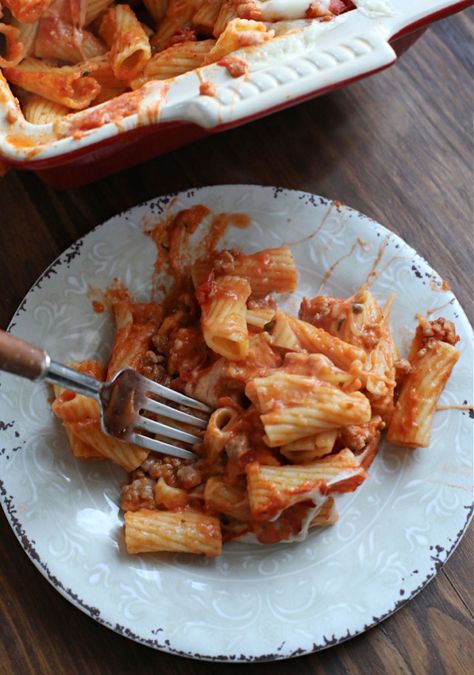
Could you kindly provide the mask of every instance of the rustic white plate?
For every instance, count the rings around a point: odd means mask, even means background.
[[[17,537],[37,568],[68,600],[95,619],[123,635],[158,649],[202,659],[242,661],[285,658],[324,648],[362,632],[396,610],[430,580],[460,540],[471,513],[472,463],[472,422],[467,411],[453,410],[436,413],[431,448],[411,451],[384,446],[371,469],[370,478],[355,494],[346,496],[339,503],[341,517],[336,526],[312,533],[305,542],[264,547],[234,543],[216,560],[180,555],[127,556],[123,547],[118,500],[123,471],[106,463],[77,463],[70,454],[62,428],[49,410],[47,388],[4,375],[0,376],[0,494],[4,510]],[[45,347],[59,360],[106,357],[112,327],[108,317],[91,311],[88,287],[104,288],[117,276],[143,299],[149,294],[155,250],[151,240],[143,234],[144,222],[155,222],[170,205],[170,196],[159,198],[112,218],[70,247],[36,282],[19,308],[10,326],[11,332]],[[246,186],[220,186],[181,193],[171,207],[174,211],[201,202],[215,211],[241,211],[253,218],[249,229],[229,229],[222,243],[248,252],[291,241],[300,276],[299,294],[314,295],[329,267],[354,247],[354,252],[336,267],[324,292],[349,295],[364,281],[388,231],[365,216],[316,196],[281,189]],[[442,404],[462,404],[472,397],[472,329],[452,293],[433,289],[442,283],[437,274],[404,242],[392,233],[372,289],[383,302],[394,289],[397,293],[392,323],[398,347],[405,351],[416,323],[414,314],[443,306],[442,315],[455,321],[461,340],[462,355],[442,397]]]

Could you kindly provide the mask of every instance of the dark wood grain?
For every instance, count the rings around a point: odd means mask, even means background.
[[[5,327],[29,287],[45,267],[70,243],[113,214],[157,195],[194,186],[228,183],[252,183],[301,189],[340,199],[390,227],[421,253],[448,280],[472,321],[473,195],[472,80],[472,10],[433,26],[396,66],[368,80],[233,131],[203,141],[86,187],[65,192],[53,192],[31,174],[9,173],[0,183],[0,285],[3,300],[0,310],[0,327]],[[243,666],[201,663],[162,654],[129,641],[105,629],[74,608],[43,579],[23,553],[4,518],[0,516],[0,671],[1,675],[162,673],[174,675],[224,674],[240,672],[279,675],[286,673],[370,673],[461,674],[473,673],[472,528],[441,572],[419,595],[386,621],[359,637],[324,652],[287,662]]]

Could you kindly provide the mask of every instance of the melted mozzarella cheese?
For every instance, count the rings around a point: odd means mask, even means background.
[[[373,18],[394,16],[395,14],[389,0],[354,0],[358,10],[368,16]]]

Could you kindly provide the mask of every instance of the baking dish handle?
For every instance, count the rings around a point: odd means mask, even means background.
[[[213,79],[217,84],[217,96],[196,96],[189,100],[163,107],[160,122],[190,122],[206,129],[216,131],[249,121],[263,113],[273,112],[286,105],[289,100],[296,103],[340,87],[386,68],[398,58],[390,43],[393,38],[416,29],[472,3],[470,0],[461,0],[457,3],[447,0],[359,0],[359,11],[354,13],[351,19],[315,40],[313,49],[300,55],[294,54],[281,65],[277,63],[252,69],[244,80],[233,82],[219,80],[220,75],[215,73]],[[266,47],[266,51],[273,49],[270,42]]]
[[[107,142],[125,131],[137,131],[138,127],[149,127],[166,123],[179,124],[187,122],[208,131],[220,131],[338,88],[384,69],[397,59],[397,54],[391,44],[401,37],[423,28],[431,22],[472,5],[473,0],[356,0],[359,11],[349,12],[326,24],[317,22],[300,40],[291,35],[282,40],[271,40],[261,48],[242,55],[249,62],[247,75],[234,79],[217,63],[207,66],[197,73],[190,73],[172,80],[163,98],[163,82],[149,83],[149,90],[140,102],[137,113],[123,120],[103,124],[80,136],[63,128],[61,138],[53,138],[44,148],[37,149],[37,130],[18,115],[17,105],[0,73],[0,99],[8,114],[0,115],[0,155],[6,160],[25,165],[45,161],[59,162],[59,158],[74,153],[85,153],[87,147]],[[212,81],[216,95],[200,95],[203,81]],[[77,121],[73,115],[63,124],[73,126]],[[20,147],[16,142],[17,137],[23,139]],[[15,119],[9,122],[8,113]]]

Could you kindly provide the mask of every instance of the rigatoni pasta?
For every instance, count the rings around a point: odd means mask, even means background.
[[[187,41],[176,44],[152,56],[143,69],[138,77],[131,82],[132,89],[137,89],[146,82],[152,80],[163,80],[178,76],[190,70],[200,67],[204,62],[211,49],[214,44],[214,40],[203,40],[201,41]]]
[[[286,245],[277,248],[267,249],[249,255],[245,255],[237,251],[230,251],[218,252],[210,258],[196,261],[193,267],[192,275],[195,286],[199,285],[208,275],[212,271],[215,276],[228,275],[238,276],[246,279],[251,287],[253,296],[263,296],[272,292],[292,292],[296,289],[297,277],[294,263],[290,248]]]
[[[211,215],[206,207],[197,206],[169,218],[156,235],[160,261],[175,280],[162,302],[139,303],[117,282],[103,296],[115,322],[115,336],[109,363],[83,362],[74,366],[99,378],[112,377],[120,368],[131,367],[153,380],[201,400],[215,409],[194,448],[197,460],[184,460],[130,446],[101,432],[97,402],[57,388],[52,410],[63,422],[74,456],[79,460],[110,459],[130,473],[121,495],[127,551],[132,554],[165,551],[218,556],[225,541],[248,539],[264,544],[301,540],[312,528],[333,525],[337,520],[337,496],[355,490],[370,478],[368,470],[377,455],[382,431],[388,427],[388,440],[410,447],[428,446],[434,412],[441,392],[459,355],[454,325],[443,319],[429,321],[422,316],[407,360],[400,357],[388,323],[393,295],[381,306],[366,283],[350,298],[335,298],[319,295],[301,302],[298,318],[278,307],[275,294],[293,291],[297,285],[297,271],[289,245],[246,254],[233,250],[214,251],[215,243],[195,262],[181,250],[202,219]],[[99,57],[96,62],[106,77],[115,77]]]
[[[344,491],[353,491],[367,477],[364,470],[353,453],[349,449],[345,449],[327,458],[300,465],[290,465],[275,467],[252,463],[248,465],[247,470],[249,502],[252,516],[258,520],[262,519],[266,520],[275,518],[285,509],[295,504],[312,498],[312,493],[316,493],[319,498],[333,490],[341,489],[341,484],[344,483]]]
[[[38,19],[48,8],[51,3],[51,0],[4,0],[3,5],[9,9],[15,19],[23,23],[32,23]]]
[[[274,30],[268,30],[265,23],[236,18],[230,21],[226,26],[224,30],[219,36],[215,44],[210,51],[206,58],[206,63],[212,63],[239,49],[242,45],[251,46],[255,46],[270,41],[274,35]]]
[[[20,32],[15,26],[2,23],[0,23],[0,40],[3,40],[4,44],[3,54],[0,54],[0,67],[16,66],[22,59],[25,53],[24,47],[20,40]]]
[[[151,49],[147,35],[134,13],[128,5],[118,5],[108,10],[101,23],[99,31],[100,35],[110,50],[109,57],[113,72],[117,79],[127,81],[134,79],[143,69],[151,57]]]
[[[116,324],[116,333],[107,372],[108,379],[112,378],[120,369],[127,367],[139,370],[146,353],[151,345],[151,339],[156,330],[157,323],[161,318],[161,308],[154,303],[144,306],[132,305],[129,299],[120,299],[111,302]]]
[[[39,25],[39,21],[35,21],[31,23],[23,23],[13,18],[10,25],[18,30],[17,42],[22,45],[22,59],[33,54],[37,34]]]
[[[159,511],[142,509],[142,510],[127,512],[125,516],[125,539],[128,552],[132,554],[159,551],[183,552],[201,554],[211,557],[217,556],[221,552],[222,540],[219,522],[216,518],[199,513],[186,511],[181,512]]]
[[[56,389],[55,393],[56,397],[52,407],[53,412],[62,420],[70,442],[74,456],[82,458],[107,458],[128,471],[134,470],[141,465],[148,455],[147,451],[120,441],[106,434],[101,430],[98,404],[94,399],[65,390]],[[71,364],[75,369],[92,376],[100,380],[104,380],[104,370],[98,362],[86,361],[81,363]]]
[[[214,34],[214,30],[219,14],[222,2],[222,0],[201,0],[192,18],[192,23],[196,26],[197,30],[211,36]]]
[[[386,437],[393,443],[410,447],[427,447],[430,443],[433,418],[438,400],[453,369],[460,355],[454,345],[458,341],[453,324],[442,319],[430,322],[421,317],[413,343],[410,358],[411,370],[404,379]]]
[[[290,315],[278,310],[275,316],[275,322],[271,332],[273,346],[292,351],[298,351],[323,354],[332,360],[335,365],[349,372],[361,373],[366,360],[366,353],[361,349],[307,322],[299,320]]]
[[[361,392],[347,393],[336,386],[316,378],[276,371],[263,378],[255,378],[246,386],[246,394],[261,414],[261,420],[265,430],[265,441],[269,447],[280,447],[323,431],[339,428],[355,424],[359,425],[369,422],[371,415],[370,402]]]
[[[393,412],[397,364],[400,369],[400,360],[388,324],[390,305],[382,309],[366,284],[351,297],[346,299],[317,296],[310,300],[304,298],[299,314],[301,319],[364,351],[366,356],[359,355],[365,362],[364,372],[361,376],[366,387],[372,409],[388,423]]]
[[[198,0],[172,0],[168,4],[165,14],[162,19],[158,24],[156,32],[151,41],[152,46],[158,51],[165,48],[175,35],[179,38],[179,36],[186,32],[186,28],[190,25],[193,15],[196,10],[199,3]]]
[[[337,430],[321,431],[313,435],[298,439],[281,447],[281,454],[287,458],[292,463],[297,463],[308,462],[325,456],[331,453],[335,445],[338,434]]]
[[[27,103],[24,108],[24,114],[26,119],[33,124],[46,124],[62,118],[66,114],[71,111],[67,107],[44,98],[36,96],[33,96]]]
[[[100,87],[96,80],[91,76],[91,68],[83,66],[63,66],[59,67],[46,65],[44,61],[29,57],[14,67],[5,68],[4,72],[8,80],[27,91],[74,110],[80,110],[91,104],[100,92]]]
[[[84,30],[68,24],[56,17],[44,17],[38,23],[38,28],[34,42],[34,56],[41,59],[55,59],[70,64],[75,64],[83,60],[89,60],[95,57],[103,55],[108,51],[105,44],[88,30]]]
[[[244,359],[248,355],[249,349],[249,337],[246,316],[246,304],[251,292],[250,284],[246,280],[236,276],[223,276],[210,281],[205,288],[199,286],[198,293],[198,299],[201,310],[201,326],[204,339],[208,347],[218,354],[232,361]]]

